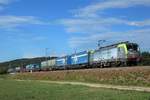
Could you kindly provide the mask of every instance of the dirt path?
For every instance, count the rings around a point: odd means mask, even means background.
[[[150,87],[145,87],[131,86],[125,86],[113,85],[99,84],[90,83],[76,82],[68,82],[54,81],[41,81],[41,80],[38,82],[49,83],[64,84],[76,85],[80,85],[89,87],[100,88],[114,89],[123,90],[139,91],[144,92],[150,92]],[[16,80],[19,81],[27,81],[25,80]]]

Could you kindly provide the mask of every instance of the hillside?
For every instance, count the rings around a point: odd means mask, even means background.
[[[30,58],[18,59],[11,61],[0,63],[0,74],[5,73],[6,73],[7,69],[10,68],[20,67],[24,67],[29,64],[40,64],[42,60],[43,61],[47,58],[43,57],[38,57],[36,58]],[[50,58],[49,56],[47,59],[52,59],[53,57]]]

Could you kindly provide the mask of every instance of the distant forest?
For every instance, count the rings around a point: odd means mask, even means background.
[[[50,57],[52,58],[48,57],[49,58],[43,57],[37,57],[39,58],[25,59],[19,59],[11,61],[0,63],[0,74],[4,74],[8,72],[6,71],[10,68],[20,67],[24,67],[29,64],[40,64],[41,62],[46,60],[47,59],[51,59],[55,57]],[[141,53],[142,61],[138,64],[141,66],[143,66],[150,65],[150,52],[143,52]]]

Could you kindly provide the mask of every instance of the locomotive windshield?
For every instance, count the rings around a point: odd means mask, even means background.
[[[136,44],[127,44],[127,49],[130,50],[138,51],[138,45]]]

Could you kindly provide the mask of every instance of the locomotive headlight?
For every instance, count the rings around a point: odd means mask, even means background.
[[[140,48],[138,46],[137,51],[139,51],[140,53]]]

